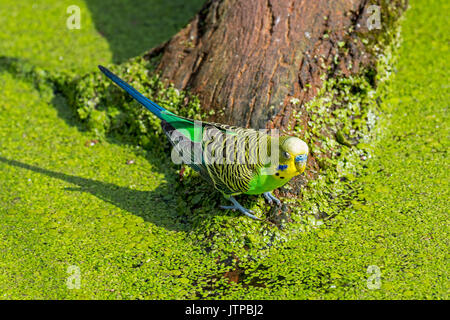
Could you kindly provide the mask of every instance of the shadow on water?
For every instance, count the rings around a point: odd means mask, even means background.
[[[115,0],[86,0],[93,21],[97,30],[108,42],[113,55],[113,62],[118,63],[122,62],[132,57],[139,55],[152,48],[166,41],[188,23],[191,18],[199,11],[205,0],[135,0],[131,1]]]
[[[74,191],[87,192],[126,211],[141,217],[145,220],[168,230],[187,231],[192,229],[192,216],[183,214],[178,214],[176,208],[176,191],[174,187],[176,174],[174,169],[167,166],[164,159],[156,156],[144,155],[157,172],[164,173],[171,183],[165,183],[150,191],[141,191],[119,186],[113,184],[53,171],[0,156],[0,161],[9,165],[29,170],[74,184],[79,187],[67,189]],[[8,72],[18,78],[30,82],[41,94],[42,90],[53,90],[45,81],[35,76],[32,65],[21,59],[0,56],[0,72]],[[64,120],[68,125],[76,127],[80,131],[87,130],[78,119],[73,109],[68,106],[66,98],[58,92],[49,93],[48,97],[42,97],[45,99],[49,98],[49,102],[57,111],[58,117]],[[110,142],[121,145],[127,144],[123,137],[116,138],[109,135],[106,139]],[[208,185],[208,193],[204,189],[196,190],[195,186],[190,186],[191,191],[206,194],[211,194]],[[208,216],[227,214],[223,210],[218,211],[214,210]]]
[[[169,230],[182,231],[186,231],[191,228],[185,216],[177,214],[173,204],[174,200],[165,200],[164,196],[169,191],[167,185],[163,185],[152,191],[141,191],[119,186],[113,184],[53,171],[6,158],[0,156],[0,161],[9,165],[29,170],[76,185],[78,188],[66,188],[66,190],[81,192],[87,192],[126,211],[141,217],[146,221],[165,228]]]

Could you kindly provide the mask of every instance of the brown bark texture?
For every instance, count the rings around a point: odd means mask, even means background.
[[[162,55],[157,69],[164,79],[171,81],[177,88],[188,89],[199,97],[205,111],[215,110],[210,120],[244,127],[261,128],[281,128],[286,127],[294,109],[313,98],[327,77],[355,75],[364,68],[371,68],[374,64],[375,58],[368,43],[361,40],[387,30],[368,30],[367,20],[369,16],[368,7],[378,2],[365,0],[209,0],[189,24],[164,45],[149,52],[146,57]],[[406,8],[405,0],[390,1],[389,5],[400,12]],[[383,20],[397,18],[383,14]],[[299,99],[300,104],[292,104],[292,98]],[[383,27],[389,22],[381,20]],[[382,10],[387,6],[380,2]]]

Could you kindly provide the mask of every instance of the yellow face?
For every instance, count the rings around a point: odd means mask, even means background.
[[[300,139],[295,137],[288,137],[280,140],[280,148],[279,165],[275,174],[279,179],[285,179],[287,180],[299,174],[303,173],[306,167],[307,158],[308,154],[308,147],[306,143]]]

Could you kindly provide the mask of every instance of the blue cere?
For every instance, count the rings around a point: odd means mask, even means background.
[[[299,155],[295,157],[295,162],[302,162],[307,160],[307,154],[301,154],[303,155]]]

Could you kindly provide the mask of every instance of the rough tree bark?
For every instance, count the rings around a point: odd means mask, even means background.
[[[157,69],[163,78],[172,81],[176,87],[189,90],[198,95],[205,110],[215,110],[212,120],[256,129],[261,128],[286,127],[295,106],[290,102],[293,97],[299,99],[301,105],[315,95],[324,78],[341,74],[345,75],[356,74],[363,68],[374,66],[374,56],[368,43],[362,41],[362,35],[368,36],[382,32],[389,19],[397,19],[406,7],[406,0],[384,1],[348,0],[209,0],[189,24],[164,45],[149,52],[147,57],[163,54]],[[389,14],[382,13],[382,30],[369,31],[367,25],[368,7],[373,4],[379,4],[383,10],[389,10]],[[337,55],[339,63],[333,64]],[[344,43],[347,50],[341,50]]]

